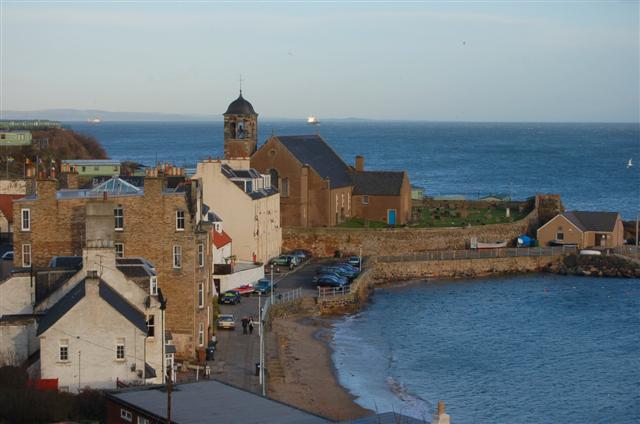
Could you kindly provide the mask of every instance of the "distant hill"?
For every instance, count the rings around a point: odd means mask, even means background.
[[[4,119],[44,119],[62,121],[86,121],[97,117],[104,121],[218,121],[222,120],[222,116],[210,115],[188,114],[176,114],[145,112],[115,112],[100,110],[54,109],[46,109],[48,110],[26,111],[0,111],[0,116]]]

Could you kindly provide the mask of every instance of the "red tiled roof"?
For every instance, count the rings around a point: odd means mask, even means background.
[[[13,200],[19,199],[25,197],[25,195],[0,194],[0,209],[6,218],[9,223],[13,223]]]
[[[213,231],[213,242],[216,247],[216,248],[220,248],[224,246],[232,241],[231,237],[223,230],[222,232],[218,232],[214,230]]]

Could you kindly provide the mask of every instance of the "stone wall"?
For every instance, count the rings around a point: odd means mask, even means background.
[[[494,274],[510,274],[536,272],[543,270],[562,257],[541,256],[543,257],[517,257],[450,260],[428,261],[398,262],[387,263],[383,262],[375,262],[372,267],[373,278],[376,283],[382,283],[431,278],[470,278]]]
[[[477,237],[479,241],[489,241],[506,240],[513,243],[519,234],[527,233],[534,228],[537,218],[536,209],[523,219],[509,224],[498,224],[460,228],[386,228],[382,229],[326,228],[283,228],[283,251],[299,248],[310,250],[314,256],[332,256],[337,249],[345,254],[358,254],[361,246],[363,256],[378,256],[416,253],[435,250],[462,249],[467,248],[472,237]]]
[[[350,294],[334,296],[320,296],[318,299],[318,307],[321,314],[326,315],[332,315],[357,312],[363,303],[368,299],[372,292],[376,277],[374,269],[367,269],[351,283],[351,289]]]

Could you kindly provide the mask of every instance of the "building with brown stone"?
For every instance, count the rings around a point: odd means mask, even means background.
[[[157,273],[157,283],[167,300],[166,326],[172,332],[178,358],[191,358],[206,345],[212,320],[211,283],[212,262],[211,227],[207,217],[207,208],[202,203],[201,190],[197,181],[185,183],[173,189],[166,188],[166,179],[152,172],[144,180],[144,187],[136,187],[116,177],[90,190],[57,190],[55,179],[37,179],[35,195],[31,195],[14,202],[14,221],[16,225],[14,236],[14,267],[46,267],[53,256],[80,256],[86,244],[85,223],[85,206],[89,201],[102,198],[113,203],[112,227],[115,257],[145,257],[152,263]]]
[[[621,246],[624,242],[624,231],[622,221],[619,212],[573,211],[569,211],[557,215],[537,230],[537,235],[540,245],[575,245],[581,248],[599,247],[604,248],[611,248]]]

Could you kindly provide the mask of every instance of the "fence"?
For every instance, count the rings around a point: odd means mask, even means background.
[[[340,287],[318,287],[318,298],[331,297],[347,295],[351,293],[351,284]]]
[[[572,253],[576,253],[578,249],[574,246],[556,246],[554,247],[512,248],[489,249],[473,250],[451,250],[426,252],[409,255],[383,256],[378,256],[378,262],[428,261],[451,260],[474,259],[521,257],[557,256]]]
[[[274,294],[274,304],[281,304],[291,302],[300,298],[302,298],[302,286],[293,290],[281,293]]]
[[[628,245],[626,246],[621,246],[614,249],[615,254],[616,253],[625,255],[626,254],[639,254],[640,252],[640,247],[638,246]]]

